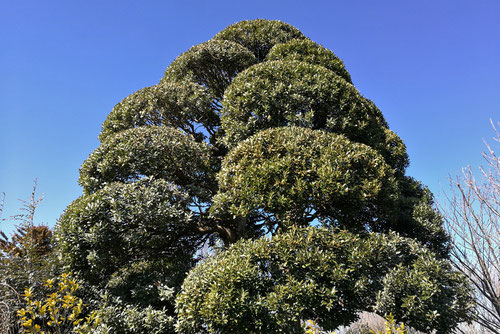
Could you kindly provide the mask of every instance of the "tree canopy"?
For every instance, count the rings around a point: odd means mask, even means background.
[[[378,107],[357,91],[342,61],[333,52],[305,37],[298,29],[280,21],[258,20],[237,22],[215,35],[213,39],[190,48],[171,63],[158,85],[138,90],[116,105],[106,119],[99,137],[101,144],[82,165],[79,180],[85,192],[66,209],[55,230],[59,248],[67,254],[66,265],[90,286],[105,294],[103,323],[117,333],[153,332],[147,319],[169,319],[156,327],[155,333],[301,333],[303,320],[313,319],[328,331],[355,321],[359,311],[393,314],[399,320],[421,330],[449,333],[460,321],[467,320],[469,288],[462,277],[449,266],[449,241],[428,189],[405,173],[409,161],[403,141],[391,130]],[[131,321],[116,321],[111,314],[119,312],[130,315],[130,309],[135,311]]]

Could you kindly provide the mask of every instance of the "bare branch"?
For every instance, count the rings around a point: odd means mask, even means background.
[[[492,146],[485,142],[486,150],[483,155],[487,165],[479,168],[479,179],[475,175],[471,167],[464,168],[461,175],[450,179],[450,194],[445,196],[445,204],[440,204],[448,230],[453,239],[453,245],[452,256],[455,266],[470,279],[472,285],[475,289],[477,302],[475,321],[480,325],[494,333],[500,333],[500,176],[500,161]],[[496,135],[493,141],[500,144],[500,134],[492,121],[492,125]]]

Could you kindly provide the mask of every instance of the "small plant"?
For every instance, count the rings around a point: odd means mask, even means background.
[[[78,298],[75,294],[80,287],[76,280],[72,279],[71,274],[63,273],[58,278],[46,280],[44,286],[53,292],[49,293],[45,300],[37,300],[33,299],[33,288],[26,289],[23,295],[27,308],[23,308],[18,311],[22,326],[26,333],[56,334],[67,333],[79,333],[77,334],[89,333],[99,324],[99,313],[93,312],[85,318],[83,313],[84,305],[82,299]]]
[[[318,334],[320,333],[320,329],[319,327],[314,320],[308,320],[304,322],[304,326],[305,334]]]
[[[408,334],[408,332],[404,325],[404,323],[402,323],[398,326],[391,312],[386,318],[385,327],[385,331],[375,331],[371,330],[370,332],[374,334]]]
[[[312,320],[308,320],[303,323],[305,334],[336,334],[333,331],[329,332],[322,331],[321,327],[319,325],[316,321]]]

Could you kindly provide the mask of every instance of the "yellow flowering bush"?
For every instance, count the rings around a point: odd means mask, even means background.
[[[370,332],[374,334],[408,334],[408,332],[404,325],[404,323],[402,323],[398,326],[392,314],[389,314],[386,318],[385,327],[385,331],[375,331],[371,330]]]
[[[320,334],[320,329],[319,327],[314,320],[306,320],[304,324],[305,334]]]
[[[20,318],[22,326],[26,333],[55,334],[64,333],[79,333],[77,334],[89,333],[96,327],[99,322],[99,317],[97,312],[91,312],[88,316],[84,316],[84,305],[82,299],[78,298],[75,294],[80,287],[79,283],[71,277],[71,274],[64,273],[57,278],[46,280],[44,286],[48,288],[52,292],[48,294],[44,300],[37,300],[33,299],[33,292],[32,288],[26,289],[23,296],[27,306],[17,311]]]

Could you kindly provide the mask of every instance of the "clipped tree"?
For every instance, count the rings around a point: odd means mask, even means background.
[[[428,189],[404,173],[409,161],[403,141],[390,129],[380,110],[354,87],[344,64],[333,52],[305,37],[299,30],[281,21],[257,20],[237,22],[215,35],[213,39],[190,48],[171,63],[158,85],[138,90],[116,105],[102,125],[101,144],[82,165],[79,181],[84,194],[67,208],[56,226],[58,245],[66,255],[68,269],[105,295],[103,325],[117,333],[153,332],[151,319],[165,319],[162,326],[156,325],[154,333],[302,333],[308,318],[326,330],[355,321],[361,311],[393,314],[396,320],[425,331],[449,332],[461,321],[467,320],[469,289],[462,276],[451,269],[449,262],[449,241]],[[115,321],[113,314],[128,314],[131,321]]]

